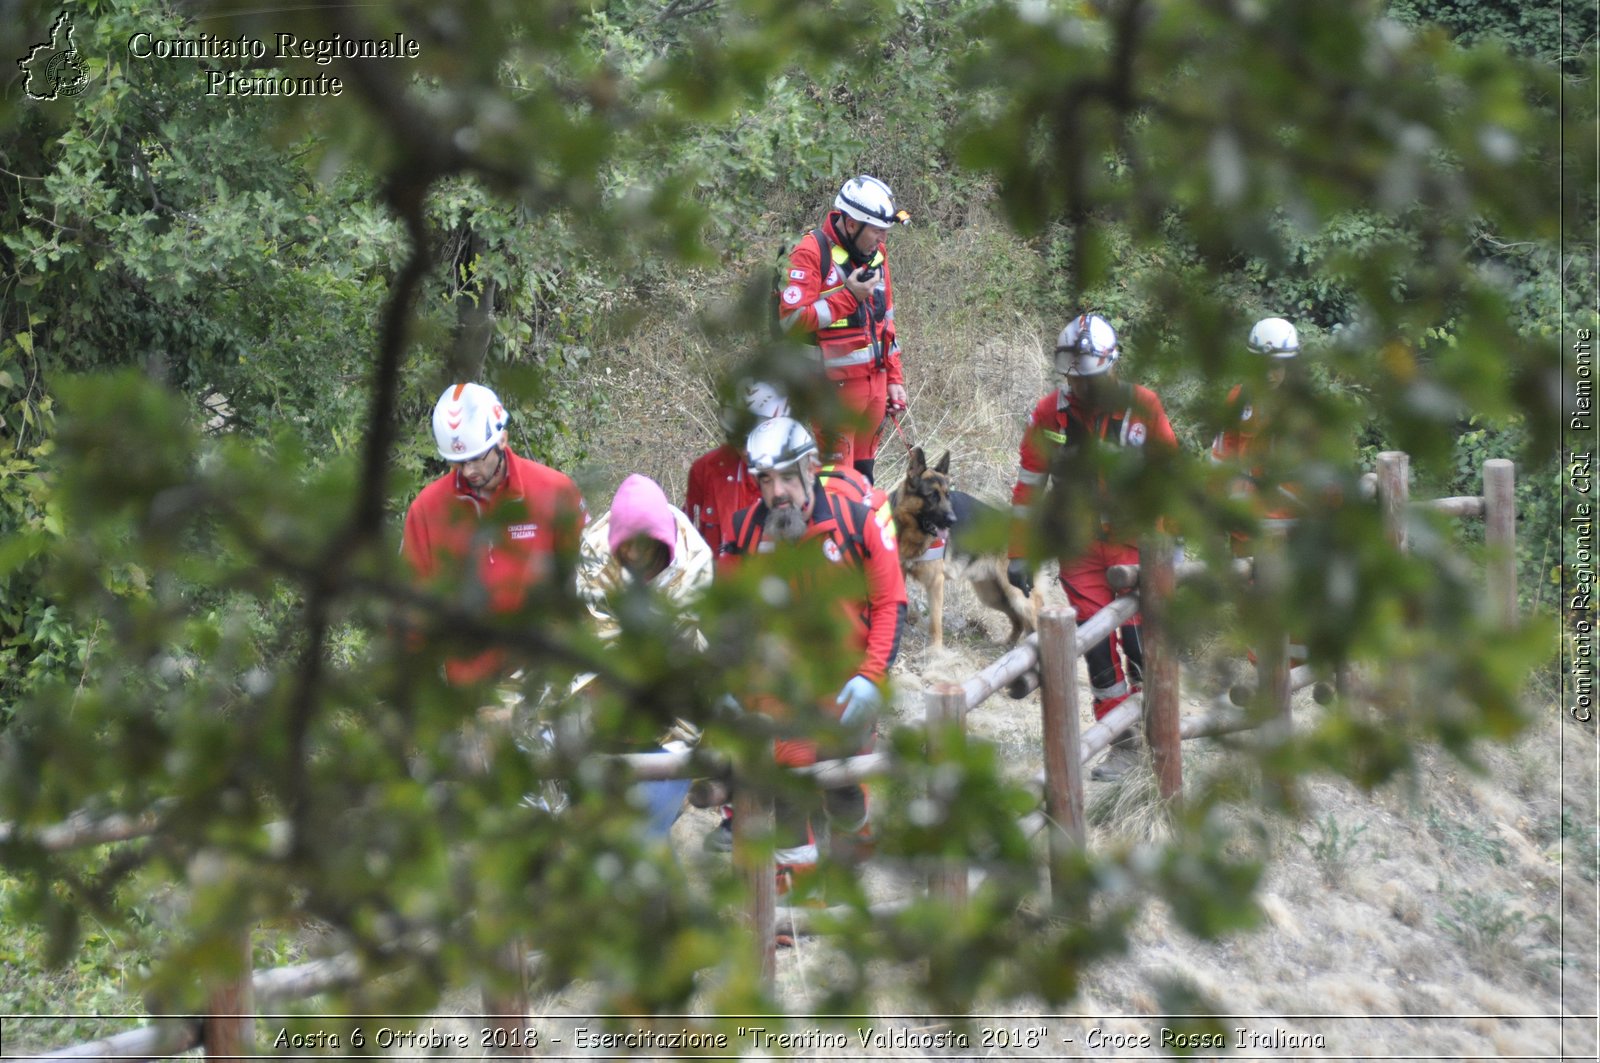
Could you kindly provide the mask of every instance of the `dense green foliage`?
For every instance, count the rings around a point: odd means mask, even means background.
[[[558,820],[520,803],[550,768],[500,747],[491,773],[459,769],[459,729],[486,693],[447,688],[436,666],[448,652],[495,639],[523,655],[531,688],[597,670],[608,692],[593,709],[598,739],[639,740],[675,714],[711,723],[709,744],[752,762],[765,744],[751,721],[710,722],[717,694],[775,680],[798,702],[818,681],[799,648],[827,642],[828,602],[764,610],[758,572],[719,584],[704,611],[713,651],[702,661],[665,655],[660,617],[627,615],[619,652],[603,653],[560,586],[511,617],[479,616],[462,597],[420,598],[395,559],[395,516],[434,469],[418,428],[444,382],[481,373],[512,401],[517,449],[564,465],[583,454],[586,415],[605,396],[582,376],[600,330],[674,284],[802,227],[842,173],[868,168],[892,181],[918,216],[946,225],[993,201],[1038,255],[1033,308],[1103,307],[1170,396],[1192,452],[1209,437],[1227,384],[1259,374],[1235,341],[1264,312],[1299,320],[1320,365],[1302,392],[1283,468],[1331,500],[1296,544],[1286,593],[1253,601],[1242,642],[1303,629],[1319,662],[1369,662],[1389,727],[1351,711],[1263,753],[1264,784],[1195,795],[1175,841],[1158,852],[1084,855],[1068,910],[1024,906],[1032,857],[1013,826],[1021,795],[982,748],[961,746],[958,783],[928,766],[918,735],[892,736],[908,771],[889,788],[883,850],[912,860],[961,852],[996,872],[959,924],[923,904],[879,923],[860,910],[842,940],[851,965],[818,1006],[859,1011],[873,958],[918,959],[929,1009],[959,1011],[986,989],[1070,998],[1087,964],[1118,947],[1144,896],[1163,896],[1189,930],[1212,935],[1248,923],[1258,863],[1224,843],[1215,803],[1274,795],[1292,806],[1297,776],[1330,769],[1372,785],[1407,766],[1411,741],[1437,739],[1469,759],[1473,742],[1517,731],[1519,686],[1552,641],[1539,613],[1508,637],[1477,608],[1476,571],[1443,536],[1416,535],[1416,563],[1387,546],[1375,510],[1355,503],[1361,447],[1411,451],[1426,476],[1465,492],[1478,459],[1521,448],[1527,563],[1546,581],[1557,556],[1558,308],[1593,290],[1594,143],[1592,21],[1554,38],[1547,10],[1515,5],[1389,5],[1409,22],[1445,21],[1455,33],[1404,30],[1369,4],[1009,4],[949,2],[530,5],[497,0],[272,13],[141,0],[88,0],[74,13],[92,84],[80,99],[5,104],[0,182],[0,640],[6,647],[0,818],[35,827],[83,809],[163,810],[164,839],[107,864],[12,842],[0,851],[32,913],[70,945],[84,916],[126,924],[131,877],[142,868],[182,879],[207,855],[178,945],[153,959],[152,1000],[180,1007],[233,928],[293,912],[321,920],[374,971],[400,971],[367,1006],[430,1007],[440,989],[484,978],[510,935],[543,951],[547,981],[594,980],[620,1011],[679,1010],[709,967],[716,1007],[764,1009],[727,910],[737,885],[686,896],[679,873],[634,842],[620,773],[585,773]],[[123,44],[135,30],[194,34],[199,9],[211,34],[420,38],[414,62],[334,62],[345,96],[257,102],[206,97],[195,61],[130,59]],[[1251,524],[1198,459],[1163,468],[1098,467],[1128,484],[1133,518],[1164,512],[1203,554]],[[1180,596],[1185,631],[1202,627],[1236,592],[1216,584]],[[1083,524],[1056,511],[1044,557]],[[28,39],[48,37],[49,9],[32,4]],[[262,824],[287,823],[287,848],[270,845]],[[906,810],[934,782],[938,807]]]

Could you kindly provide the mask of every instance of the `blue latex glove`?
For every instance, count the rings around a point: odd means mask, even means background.
[[[864,676],[856,675],[846,683],[836,699],[836,704],[842,706],[840,722],[847,726],[864,725],[871,722],[871,718],[875,717],[882,703],[882,695],[876,684]]]

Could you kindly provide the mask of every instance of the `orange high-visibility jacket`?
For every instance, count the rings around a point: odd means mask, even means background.
[[[1272,449],[1271,428],[1261,409],[1246,397],[1242,384],[1231,389],[1227,399],[1228,415],[1226,426],[1214,439],[1209,458],[1214,464],[1235,466],[1242,474],[1233,493],[1235,497],[1248,496],[1253,498],[1259,515],[1268,527],[1288,527],[1303,514],[1304,504],[1299,486],[1288,482],[1272,484],[1264,494],[1259,490],[1265,477],[1264,460]]]
[[[894,291],[886,248],[881,243],[868,261],[853,261],[837,232],[842,213],[835,211],[829,214],[820,228],[806,234],[790,252],[786,277],[782,277],[778,300],[779,323],[785,331],[819,347],[822,363],[830,379],[845,380],[867,377],[878,372],[887,372],[887,383],[903,385],[904,379],[894,320]],[[862,266],[880,269],[885,292],[885,309],[881,320],[868,321],[868,312],[844,286],[845,276]],[[827,248],[819,247],[818,234]]]
[[[841,603],[852,621],[852,646],[863,654],[853,672],[882,683],[898,652],[907,598],[904,579],[891,531],[887,535],[870,510],[823,488],[819,480],[813,484],[813,509],[800,548],[817,550],[819,564],[854,564],[862,569],[866,582],[866,599]],[[737,514],[735,539],[724,545],[724,552],[738,559],[773,550],[775,546],[763,538],[768,508],[762,501]]]

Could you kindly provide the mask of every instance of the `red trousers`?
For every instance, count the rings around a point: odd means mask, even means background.
[[[836,431],[830,432],[822,425],[814,426],[825,464],[849,465],[854,462],[873,459],[876,453],[880,426],[887,414],[888,372],[878,371],[863,377],[832,381],[836,388],[843,422]]]
[[[836,833],[851,834],[861,832],[868,820],[868,795],[861,783],[823,790],[819,798],[796,800],[782,794],[774,800],[775,828],[775,857],[780,867],[805,868],[818,862],[818,852],[814,822],[817,815],[825,815],[830,826]],[[781,738],[774,741],[775,762],[782,767],[805,767],[818,763],[819,747],[815,740],[807,738]],[[870,736],[859,753],[871,752],[872,743]],[[762,707],[770,711],[777,699],[766,699]],[[830,758],[842,755],[840,750],[829,750]]]
[[[1098,721],[1140,688],[1143,662],[1140,635],[1141,617],[1137,614],[1095,646],[1084,652],[1093,694],[1093,714]],[[1061,563],[1060,580],[1081,625],[1111,603],[1116,594],[1106,581],[1106,570],[1113,565],[1139,563],[1139,552],[1136,546],[1098,541],[1079,557]]]

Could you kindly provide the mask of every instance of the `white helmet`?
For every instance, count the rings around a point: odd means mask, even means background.
[[[770,383],[759,381],[748,381],[742,386],[741,393],[745,407],[752,415],[763,420],[789,414],[789,405],[787,399],[779,389]]]
[[[899,219],[891,191],[885,183],[871,176],[862,175],[847,180],[834,200],[834,208],[854,219],[867,224],[886,228],[895,224]]]
[[[765,420],[751,432],[746,441],[746,460],[752,472],[780,472],[800,465],[805,459],[818,454],[816,442],[805,426],[785,415]]]
[[[506,440],[507,413],[495,394],[489,388],[473,383],[460,383],[447,388],[436,403],[432,418],[433,433],[440,456],[447,462],[457,463],[474,460]]]
[[[1290,359],[1296,357],[1299,350],[1299,339],[1295,326],[1287,320],[1277,317],[1269,317],[1256,322],[1249,335],[1248,345],[1251,352],[1270,356],[1275,359]]]
[[[1080,315],[1068,322],[1059,335],[1055,351],[1056,370],[1070,376],[1095,376],[1107,371],[1119,360],[1120,354],[1116,332],[1102,316],[1093,313]]]

